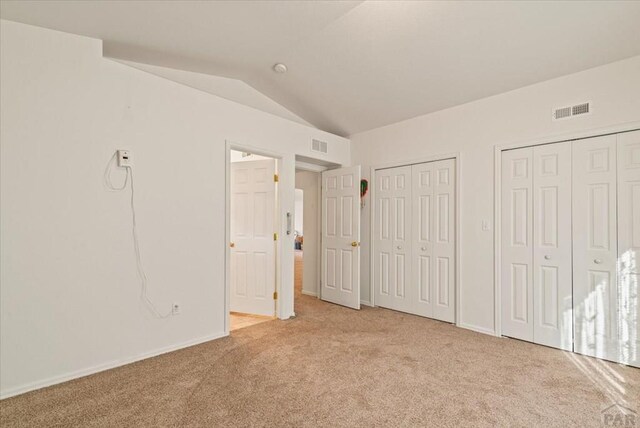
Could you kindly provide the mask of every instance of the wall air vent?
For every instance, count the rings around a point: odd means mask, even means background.
[[[328,151],[328,146],[327,142],[321,141],[316,139],[312,139],[312,143],[311,150],[315,152],[321,153],[325,153],[325,155]]]
[[[591,106],[590,102],[586,102],[570,106],[562,107],[553,109],[552,116],[553,121],[566,119],[570,118],[574,116],[583,115],[591,113]]]

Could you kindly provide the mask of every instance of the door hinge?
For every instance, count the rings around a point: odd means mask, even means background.
[[[279,234],[275,233],[273,235],[273,240],[276,241],[277,241],[278,237],[278,235]]]
[[[278,174],[274,174],[274,182],[279,182],[279,176]]]
[[[274,291],[273,295],[273,299],[276,300],[278,299],[278,295],[277,291]]]

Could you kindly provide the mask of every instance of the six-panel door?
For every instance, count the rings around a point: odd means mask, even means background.
[[[321,299],[356,309],[360,309],[360,185],[361,175],[360,166],[354,166],[326,171],[322,173],[322,241]]]
[[[252,161],[232,163],[230,174],[231,185],[230,230],[231,245],[230,288],[230,311],[271,316],[275,315],[275,302],[273,296],[275,289],[275,245],[274,241],[275,195],[275,160]]]

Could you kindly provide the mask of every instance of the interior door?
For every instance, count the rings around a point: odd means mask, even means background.
[[[618,361],[635,366],[640,367],[640,271],[640,130],[626,133],[618,134],[617,150],[618,158],[618,262],[619,289],[618,328],[620,333],[618,351]]]
[[[617,261],[616,190],[616,135],[577,140],[572,143],[573,159],[573,190],[573,267],[575,351],[587,355],[616,361],[618,354],[619,321],[617,315],[617,303],[619,298],[616,267]]]
[[[454,158],[433,162],[434,195],[432,221],[433,238],[432,285],[434,299],[433,318],[451,323],[455,322],[455,217],[456,205],[455,191],[456,167]]]
[[[374,277],[375,304],[379,306],[405,312],[414,312],[415,301],[418,297],[414,292],[412,284],[411,266],[412,238],[411,228],[411,166],[404,166],[376,171],[375,184],[375,207],[376,211],[374,229],[375,266]]]
[[[532,218],[533,208],[533,148],[521,148],[502,152],[501,227],[501,261],[502,331],[503,335],[533,342],[533,222]]]
[[[356,309],[360,309],[360,192],[361,170],[360,166],[355,166],[322,172],[322,242],[321,299],[330,302]]]
[[[533,305],[533,342],[571,351],[573,347],[572,257],[571,252],[572,243],[571,228],[571,142],[560,143],[537,146],[533,148]]]
[[[271,316],[275,315],[275,244],[274,240],[275,224],[275,159],[232,163],[230,172],[231,190],[230,232],[231,242],[231,288],[230,311]]]

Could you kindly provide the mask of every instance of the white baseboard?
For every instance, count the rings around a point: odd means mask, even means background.
[[[476,326],[469,324],[464,323],[460,323],[456,326],[462,328],[474,331],[480,333],[489,335],[494,336],[496,335],[494,330]]]
[[[309,291],[303,289],[301,292],[304,295],[312,296],[314,297],[318,297],[318,296],[317,292]]]
[[[373,307],[373,305],[370,301],[366,301],[362,300],[360,302],[361,305],[370,306],[368,307]]]
[[[110,362],[72,372],[12,388],[4,391],[0,391],[0,400],[22,394],[31,391],[51,386],[111,369],[167,353],[196,345],[227,336],[229,335],[225,333],[220,333],[211,335],[168,346],[146,353],[132,357],[115,360]]]

